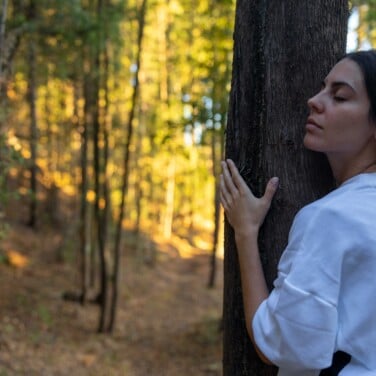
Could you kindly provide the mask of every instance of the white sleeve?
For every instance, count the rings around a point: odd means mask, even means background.
[[[254,338],[259,348],[273,363],[282,368],[299,369],[322,369],[330,366],[335,347],[337,331],[337,306],[340,284],[343,257],[348,245],[351,230],[348,223],[338,218],[338,214],[334,211],[321,209],[313,212],[309,210],[296,218],[290,236],[288,245],[280,262],[278,278],[275,282],[275,287],[268,298],[259,306],[252,323]]]

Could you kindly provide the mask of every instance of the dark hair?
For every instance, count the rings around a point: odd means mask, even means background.
[[[375,48],[370,50],[353,52],[347,54],[342,58],[347,58],[355,62],[360,68],[363,74],[366,89],[370,102],[370,118],[376,122],[376,52]]]

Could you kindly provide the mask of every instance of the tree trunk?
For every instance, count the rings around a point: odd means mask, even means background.
[[[21,15],[28,17],[26,8],[24,2],[13,0],[11,8],[8,0],[2,0],[1,4],[0,27],[0,106],[5,107],[7,103],[7,84],[10,73],[13,59],[20,44],[21,37],[25,32],[28,27],[24,27],[29,23],[26,22],[22,25],[15,28],[6,28],[7,19],[12,19]],[[4,123],[4,119],[0,119],[0,131]],[[32,0],[31,3],[27,5],[27,9],[31,9],[33,4]],[[8,17],[8,10],[12,10],[10,13]]]
[[[224,133],[226,114],[227,104],[224,100],[225,96],[222,94],[223,88],[229,80],[231,72],[230,64],[226,64],[226,69],[223,75],[219,73],[221,63],[223,63],[221,58],[218,54],[217,46],[213,44],[213,54],[214,58],[213,65],[213,76],[217,76],[221,77],[221,80],[216,80],[214,83],[212,96],[214,101],[213,107],[216,112],[213,119],[214,121],[212,132],[212,146],[213,174],[215,180],[214,203],[214,220],[213,243],[212,253],[210,263],[210,271],[208,285],[209,288],[214,287],[216,275],[216,267],[217,251],[219,240],[222,210],[221,212],[219,193],[219,178],[221,171],[221,167],[220,163],[223,158],[224,146]],[[219,120],[214,117],[218,114],[221,116]]]
[[[6,23],[8,4],[8,0],[2,0],[1,6],[0,25],[0,78],[3,79],[3,70],[4,62],[3,64],[4,54],[4,47],[5,35]],[[1,85],[1,80],[0,83]]]
[[[85,304],[87,299],[88,277],[89,265],[88,254],[90,249],[88,239],[88,204],[87,200],[88,184],[88,178],[87,174],[88,166],[88,116],[89,107],[88,109],[87,77],[84,84],[85,88],[84,93],[85,100],[84,113],[84,117],[81,126],[79,127],[81,139],[81,153],[80,157],[81,177],[80,190],[81,194],[80,199],[80,218],[79,235],[80,243],[79,247],[80,259],[80,269],[81,299],[81,303]]]
[[[137,177],[134,185],[135,195],[136,214],[136,218],[134,228],[134,233],[136,237],[137,241],[137,251],[139,251],[141,247],[139,236],[141,231],[141,224],[143,212],[143,205],[142,205],[144,193],[143,192],[143,169],[140,162],[143,156],[142,143],[145,136],[145,119],[143,119],[143,113],[141,109],[139,109],[139,115],[138,113],[139,122],[135,150],[134,154],[135,156],[134,161],[135,159],[135,171],[138,171]]]
[[[220,160],[222,157],[222,147],[218,148],[217,131],[213,126],[212,133],[211,145],[212,151],[213,175],[215,180],[214,195],[214,223],[213,240],[212,251],[210,259],[210,269],[208,285],[209,288],[213,288],[215,284],[217,264],[217,251],[219,239],[220,221],[220,216],[221,212],[220,208],[219,187],[220,164]]]
[[[290,0],[237,0],[233,72],[226,142],[226,157],[233,159],[253,191],[259,196],[263,193],[267,180],[274,175],[280,177],[280,186],[267,219],[260,233],[259,242],[261,256],[269,289],[276,276],[276,266],[287,241],[288,232],[295,214],[302,206],[326,193],[333,185],[331,173],[325,158],[321,155],[306,151],[302,144],[307,109],[306,100],[319,90],[321,82],[339,57],[345,52],[348,10],[348,0],[320,0],[313,2],[309,0],[294,1]],[[232,228],[226,224],[225,231],[224,302],[224,376],[251,375],[276,375],[276,368],[261,365],[246,333],[243,312],[238,262]]]
[[[172,234],[173,219],[174,213],[175,188],[176,172],[176,161],[174,156],[172,156],[168,164],[167,169],[166,183],[165,200],[165,209],[163,217],[163,235],[165,239],[170,239]]]
[[[139,26],[137,43],[138,47],[136,62],[137,70],[135,74],[135,80],[132,97],[132,103],[127,126],[127,136],[124,149],[123,166],[123,179],[121,191],[122,192],[121,197],[120,212],[116,227],[114,251],[114,259],[113,282],[112,294],[110,304],[110,314],[108,327],[108,331],[112,332],[114,328],[116,316],[116,311],[118,298],[119,276],[122,227],[125,211],[125,198],[128,190],[129,172],[130,148],[133,137],[135,112],[138,100],[139,86],[139,75],[141,62],[142,48],[142,44],[144,32],[146,14],[147,4],[147,0],[143,0],[140,10],[139,19]]]
[[[94,163],[95,215],[96,228],[98,244],[100,265],[100,315],[99,319],[98,332],[105,332],[108,312],[108,293],[109,289],[108,276],[108,261],[106,255],[107,233],[108,222],[107,221],[107,209],[106,193],[107,191],[105,175],[106,167],[105,163],[107,163],[105,153],[102,149],[101,144],[103,140],[105,144],[104,136],[100,116],[100,92],[103,88],[101,84],[102,65],[101,56],[104,52],[104,19],[103,21],[104,0],[99,0],[97,4],[97,18],[99,27],[97,33],[97,42],[93,64],[93,68],[92,77],[95,97],[93,109],[93,149]]]
[[[30,189],[31,195],[28,225],[33,228],[36,226],[37,214],[37,151],[38,131],[36,111],[37,88],[36,87],[36,44],[34,36],[31,36],[29,43],[29,57],[28,62],[29,66],[28,89],[28,100],[30,111]],[[34,4],[32,1],[30,4],[29,15],[31,21],[35,18],[35,9]]]

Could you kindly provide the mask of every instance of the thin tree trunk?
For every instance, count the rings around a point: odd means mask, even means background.
[[[106,320],[108,304],[108,268],[106,256],[107,225],[106,210],[107,204],[104,195],[105,187],[104,170],[105,168],[100,145],[100,139],[102,134],[100,121],[99,110],[100,73],[101,69],[100,55],[102,51],[102,35],[100,29],[97,43],[98,43],[97,49],[95,54],[92,80],[93,78],[94,95],[95,97],[93,109],[93,136],[94,158],[94,176],[95,198],[95,216],[98,241],[100,268],[100,315],[99,319],[98,332],[104,332],[106,329]],[[97,6],[97,15],[99,21],[101,17],[104,3],[100,0]],[[101,28],[103,22],[99,22]]]
[[[30,190],[31,194],[28,225],[33,228],[36,226],[37,216],[37,153],[38,131],[36,111],[36,70],[36,46],[32,36],[29,42],[29,57],[28,61],[29,67],[28,95],[28,99],[30,111],[30,150],[31,154],[30,159]]]
[[[88,162],[88,121],[87,123],[88,116],[87,112],[88,112],[87,100],[85,100],[84,113],[84,117],[82,127],[80,127],[81,133],[81,158],[80,162],[81,166],[81,185],[80,189],[81,193],[80,204],[80,224],[79,228],[80,248],[80,255],[81,299],[81,303],[85,305],[87,298],[88,264],[88,252],[89,248],[87,232],[88,222],[88,204],[87,200],[88,184],[87,172]],[[85,87],[88,83],[84,83]],[[87,98],[87,95],[83,95]]]
[[[176,163],[176,161],[173,155],[169,163],[167,169],[167,185],[165,195],[165,209],[163,221],[163,236],[167,239],[171,238],[173,221],[174,209],[175,187]]]
[[[142,117],[142,112],[140,109],[138,116],[140,120],[139,121],[135,151],[135,170],[139,172],[137,175],[134,188],[135,192],[136,217],[134,231],[137,240],[139,240],[140,231],[141,229],[142,214],[143,188],[143,177],[142,172],[143,170],[140,164],[140,161],[142,157],[142,144],[145,132],[144,121]],[[137,247],[139,248],[140,244],[137,241]]]
[[[7,14],[8,0],[3,0],[1,7],[0,28],[0,110],[2,111],[3,107],[5,107],[6,89],[6,80],[4,70],[5,65],[4,58],[5,55],[4,50],[5,30]],[[2,124],[3,120],[0,118],[0,151],[2,147],[1,143],[3,142],[2,135]],[[0,200],[0,216],[3,212],[3,200]],[[1,159],[1,153],[0,155],[0,161]],[[3,174],[3,172],[0,173]]]
[[[25,32],[27,23],[15,29],[6,31],[6,21],[8,17],[8,8],[9,0],[3,0],[1,6],[0,27],[0,106],[6,106],[7,92],[7,77],[9,74],[11,63],[20,44],[21,35]],[[20,15],[24,16],[25,12],[25,5],[19,1],[13,0],[12,7],[13,11],[9,18]],[[28,9],[30,10],[33,6],[32,0]],[[25,16],[30,18],[30,12]],[[0,130],[2,125],[0,122]]]
[[[8,4],[8,0],[3,0],[1,6],[0,28],[0,85],[3,78],[3,69],[4,65],[3,61],[4,57],[4,45],[5,37],[6,23]]]
[[[122,225],[126,208],[125,207],[125,200],[128,189],[129,173],[130,148],[133,137],[134,125],[134,118],[138,99],[139,87],[139,76],[141,61],[143,36],[144,30],[147,5],[147,0],[143,0],[140,10],[139,19],[139,26],[137,42],[138,48],[136,60],[136,64],[137,70],[135,74],[135,78],[132,97],[132,104],[127,125],[127,136],[124,148],[123,167],[123,181],[121,191],[121,200],[120,211],[116,229],[114,251],[114,257],[113,286],[111,300],[109,325],[108,326],[108,331],[112,332],[115,324],[118,295],[119,283],[120,258],[122,229]]]
[[[103,207],[101,210],[100,225],[102,229],[103,243],[103,250],[105,253],[108,234],[108,230],[110,226],[111,201],[110,200],[110,186],[108,172],[109,146],[109,134],[111,125],[111,121],[109,111],[109,100],[108,96],[109,92],[108,85],[108,70],[109,68],[108,51],[105,45],[103,53],[104,57],[103,68],[104,72],[103,79],[105,104],[103,110],[103,121],[101,134],[104,142],[101,171],[102,191],[102,197]],[[108,330],[106,326],[110,318],[111,301],[106,296],[106,304],[104,312],[106,316],[104,323],[103,332]],[[110,294],[110,287],[114,288],[113,284],[110,286],[108,275],[110,273],[110,269],[106,274],[106,278],[108,281],[106,284],[107,289],[106,294]]]
[[[97,229],[99,251],[100,267],[100,314],[98,332],[107,332],[109,310],[109,292],[111,286],[109,282],[109,267],[107,258],[107,239],[109,224],[110,201],[108,171],[107,167],[109,152],[109,142],[108,137],[111,120],[109,117],[108,80],[108,69],[109,67],[107,38],[108,34],[105,7],[109,6],[109,2],[105,0],[99,0],[97,3],[97,14],[98,26],[97,42],[94,63],[94,70],[93,81],[95,88],[95,107],[93,113],[94,137],[93,141],[94,147],[94,160],[95,206],[96,229]],[[100,106],[100,91],[104,90],[104,107]]]
[[[348,0],[315,1],[307,0],[296,1],[264,0],[238,0],[236,12],[235,39],[232,86],[226,140],[226,156],[234,160],[246,181],[257,195],[261,195],[269,178],[277,175],[280,179],[280,188],[273,202],[272,208],[260,233],[259,246],[267,282],[270,288],[276,275],[276,267],[282,251],[286,245],[288,232],[294,216],[299,208],[326,193],[333,185],[331,174],[326,160],[320,155],[308,152],[301,146],[307,113],[306,100],[320,88],[320,83],[336,61],[344,53],[347,27]],[[259,360],[247,335],[244,322],[238,262],[235,243],[232,229],[227,224],[225,228],[224,305],[224,341],[223,376],[256,375],[270,376],[276,374],[275,368],[263,365]]]
[[[98,239],[96,230],[97,224],[92,203],[88,201],[88,193],[90,186],[90,181],[88,173],[89,167],[92,161],[89,158],[89,148],[93,134],[93,125],[95,113],[93,109],[96,105],[94,80],[92,76],[93,72],[91,52],[88,45],[84,47],[83,56],[83,64],[84,68],[83,77],[83,95],[84,99],[83,118],[83,122],[81,130],[81,188],[80,217],[80,249],[81,261],[80,265],[81,273],[81,284],[83,303],[87,297],[88,287],[94,288],[97,275],[97,245]],[[101,301],[99,296],[98,301]]]

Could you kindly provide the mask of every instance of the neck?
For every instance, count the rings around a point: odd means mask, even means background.
[[[329,163],[331,167],[337,185],[341,185],[345,181],[353,177],[362,173],[367,173],[376,172],[376,155],[375,157],[360,161],[353,161],[347,163],[343,159],[341,160],[330,155],[327,155]]]

